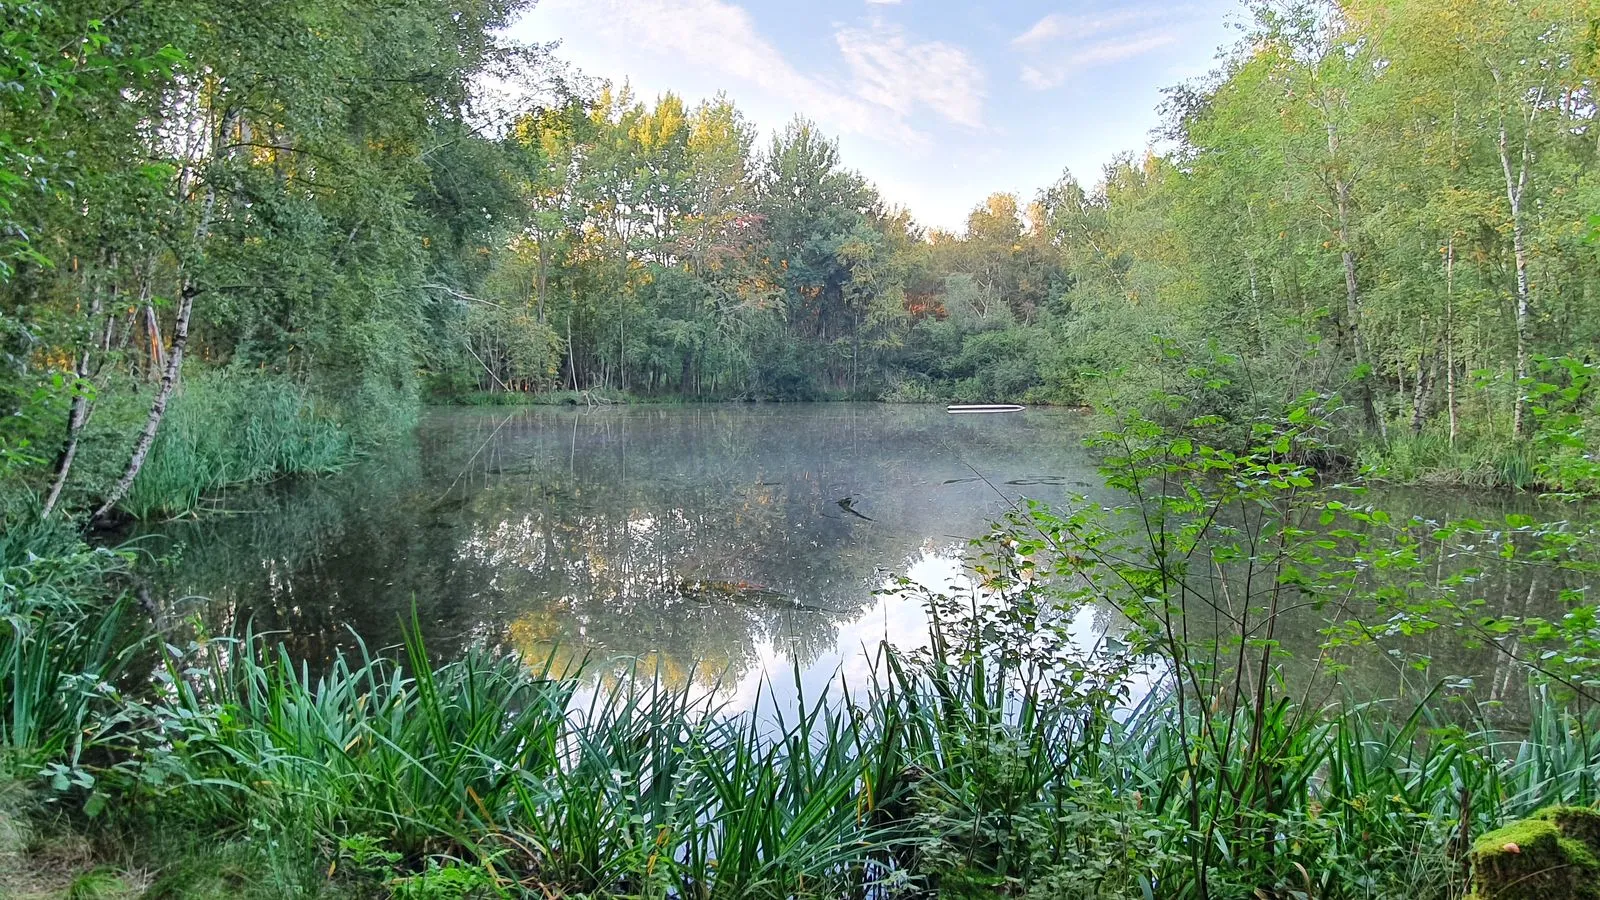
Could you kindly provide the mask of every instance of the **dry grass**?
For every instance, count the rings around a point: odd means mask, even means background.
[[[0,784],[0,897],[9,900],[132,900],[143,895],[151,882],[147,875],[106,864],[87,837],[62,829],[42,827],[26,814],[31,798],[23,786],[14,781]]]

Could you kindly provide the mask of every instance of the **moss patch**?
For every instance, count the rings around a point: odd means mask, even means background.
[[[1600,900],[1600,812],[1577,807],[1552,807],[1482,836],[1475,842],[1471,855],[1474,873],[1473,900]]]

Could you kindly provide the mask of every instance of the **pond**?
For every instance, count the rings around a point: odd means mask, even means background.
[[[731,710],[793,699],[795,670],[809,692],[837,675],[854,684],[868,677],[868,652],[883,640],[908,648],[926,641],[920,603],[888,589],[896,572],[937,588],[960,580],[967,541],[1025,497],[1051,502],[1079,495],[1114,503],[1082,441],[1091,421],[1064,409],[953,417],[941,408],[866,404],[431,409],[411,438],[335,477],[289,482],[218,499],[229,515],[145,527],[138,539],[154,553],[172,555],[157,588],[167,604],[199,615],[213,633],[273,632],[305,660],[326,660],[359,637],[374,649],[395,646],[414,610],[432,653],[448,657],[476,640],[508,645],[532,659],[586,657],[598,673],[638,664],[677,684],[691,678],[719,691]],[[1464,674],[1503,694],[1514,681],[1506,659],[1488,650],[1465,651],[1436,634],[1430,678]],[[1336,687],[1357,697],[1394,697],[1417,677],[1399,658],[1373,653],[1338,678]],[[1488,516],[1504,512],[1502,499],[1400,491],[1383,499],[1408,514]],[[1279,632],[1290,659],[1309,666],[1318,642],[1316,616],[1301,616]],[[1111,610],[1088,610],[1079,619],[1086,638],[1121,627]]]

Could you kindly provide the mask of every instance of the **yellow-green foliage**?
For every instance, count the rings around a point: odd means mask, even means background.
[[[1474,873],[1473,900],[1600,900],[1600,813],[1581,807],[1550,807],[1481,837],[1475,842],[1471,855]]]

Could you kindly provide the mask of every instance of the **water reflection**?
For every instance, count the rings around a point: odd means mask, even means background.
[[[214,631],[237,630],[245,621],[282,634],[294,653],[310,660],[325,660],[359,634],[371,647],[395,644],[413,601],[433,651],[447,656],[476,638],[508,643],[533,656],[587,657],[599,672],[640,664],[671,681],[718,681],[736,698],[751,693],[763,672],[787,672],[796,660],[819,680],[858,663],[861,648],[886,638],[906,646],[922,640],[922,618],[916,603],[881,591],[890,572],[909,571],[938,581],[959,575],[962,543],[1024,495],[1059,500],[1094,483],[1093,463],[1081,447],[1082,418],[1063,411],[955,419],[936,409],[861,405],[609,409],[441,410],[428,415],[410,445],[394,448],[343,477],[287,485],[229,500],[253,514],[159,527],[159,542],[182,548],[165,586],[169,597],[210,597],[202,609]]]
[[[809,691],[836,674],[852,685],[869,678],[867,653],[882,640],[913,648],[926,639],[917,602],[884,589],[896,571],[937,589],[961,583],[963,543],[1025,496],[1056,502],[1080,493],[1111,503],[1080,440],[1087,421],[1072,412],[1032,411],[1018,415],[951,417],[938,409],[873,405],[437,410],[426,417],[412,439],[338,477],[285,484],[227,499],[243,515],[155,527],[145,534],[155,551],[179,550],[161,585],[169,604],[192,603],[214,633],[273,630],[307,661],[325,661],[359,635],[371,648],[397,645],[413,604],[432,651],[443,658],[480,639],[514,647],[533,658],[588,659],[598,678],[615,677],[637,665],[677,684],[717,685],[732,709],[752,708],[758,696],[789,703],[797,687],[788,673],[798,663]],[[1324,696],[1393,697],[1449,674],[1473,677],[1505,700],[1515,693],[1514,667],[1493,649],[1462,650],[1458,634],[1431,634],[1369,654],[1343,673],[1314,682]],[[1279,627],[1290,678],[1312,684],[1327,610],[1307,611]],[[1441,518],[1494,515],[1493,498],[1388,493],[1372,501]],[[1548,586],[1525,573],[1502,570],[1477,584],[1493,605],[1537,604]],[[1089,608],[1074,625],[1088,641],[1112,625],[1114,613]],[[1410,666],[1418,652],[1439,660],[1427,674]]]

